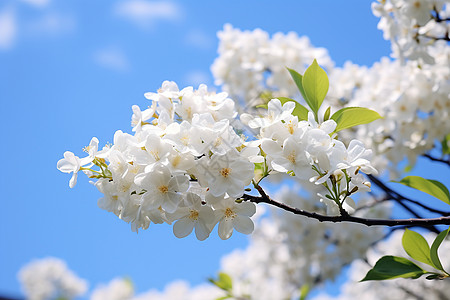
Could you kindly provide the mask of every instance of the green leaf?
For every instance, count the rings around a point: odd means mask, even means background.
[[[220,288],[226,291],[231,291],[232,289],[232,281],[231,277],[227,274],[222,272],[219,272],[218,276],[218,280],[217,280],[213,283]]]
[[[309,106],[311,107],[309,100],[307,97],[302,84],[303,76],[294,70],[289,68],[287,68],[290,74],[298,88],[303,98],[308,105]]]
[[[260,104],[262,105],[257,105],[256,108],[259,108],[268,109],[268,104]]]
[[[331,107],[328,107],[324,114],[324,119],[322,120],[326,121],[330,119],[331,109]]]
[[[229,299],[233,296],[229,295],[225,295],[227,296],[223,296],[215,299],[216,300],[222,300]]]
[[[278,98],[283,106],[285,103],[290,101],[295,103],[295,107],[292,113],[292,115],[297,116],[299,120],[299,121],[304,120],[308,120],[308,114],[309,110],[305,107],[293,99],[288,98],[284,97],[278,97],[277,100]]]
[[[306,300],[307,297],[310,291],[310,286],[306,284],[302,286],[300,290],[300,296],[299,300]]]
[[[434,265],[431,259],[430,254],[430,247],[424,237],[417,232],[406,229],[403,235],[402,239],[402,243],[403,247],[408,255],[414,259],[429,265],[433,267]]]
[[[421,177],[417,176],[407,176],[401,180],[396,182],[421,191],[426,193],[450,205],[450,195],[449,191],[441,182],[434,180],[425,179]]]
[[[409,260],[405,258],[393,256],[385,256],[380,258],[375,265],[366,275],[361,281],[378,280],[385,280],[399,278],[411,278],[415,279],[427,273],[427,272],[422,269],[418,266]]]
[[[360,107],[346,107],[348,108],[343,108],[333,114],[331,117],[337,124],[335,132],[348,128],[363,124],[366,124],[378,119],[382,118],[378,113],[372,110],[366,108]]]
[[[315,59],[314,59],[313,63],[308,67],[304,74],[302,81],[302,85],[305,93],[310,103],[307,103],[316,115],[328,91],[329,86],[329,82],[328,77],[325,71],[320,67]]]
[[[443,231],[437,236],[432,244],[430,251],[430,253],[431,259],[435,268],[442,271],[446,272],[442,266],[438,254],[438,249],[442,242],[446,237],[449,233],[450,227],[448,229]]]

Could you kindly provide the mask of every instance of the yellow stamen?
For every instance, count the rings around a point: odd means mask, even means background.
[[[223,168],[219,171],[220,173],[223,177],[227,178],[231,172],[231,169],[229,168]]]
[[[158,187],[158,190],[162,193],[164,194],[168,192],[168,186],[163,185],[163,186]]]
[[[236,215],[232,209],[228,208],[224,211],[226,212],[224,213],[226,218],[234,218]]]

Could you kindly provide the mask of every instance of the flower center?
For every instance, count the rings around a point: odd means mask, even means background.
[[[287,125],[288,130],[290,134],[294,134],[294,124],[293,126],[292,122],[289,122]]]
[[[225,213],[224,213],[226,218],[234,218],[236,215],[232,209],[231,208],[227,208],[225,211]]]
[[[296,154],[293,150],[288,156],[287,158],[291,163],[295,164],[296,162]]]
[[[190,214],[189,218],[192,220],[198,220],[199,214],[197,210],[190,210]]]
[[[192,111],[192,107],[188,107],[186,110],[186,112],[188,119],[192,119],[193,114]]]
[[[177,155],[177,157],[176,155],[172,161],[172,165],[175,167],[177,167],[181,161],[181,156]]]
[[[215,141],[213,145],[215,147],[217,147],[221,145],[222,144],[222,140],[219,136]]]
[[[159,186],[158,189],[160,192],[164,194],[168,192],[168,186],[162,185],[163,186]]]
[[[150,154],[154,157],[155,161],[159,161],[160,159],[159,152],[157,151],[150,151]]]
[[[184,146],[188,146],[189,144],[190,138],[189,140],[189,135],[185,134],[187,135],[183,135],[181,139],[181,142]]]
[[[224,177],[227,178],[231,172],[231,169],[229,168],[223,168],[220,170],[220,174]]]

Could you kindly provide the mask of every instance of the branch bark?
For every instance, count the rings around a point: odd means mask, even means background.
[[[432,227],[435,225],[450,225],[450,217],[444,217],[424,219],[420,218],[404,219],[372,219],[355,217],[347,214],[343,214],[338,216],[329,216],[303,210],[288,205],[271,199],[258,184],[256,187],[261,196],[254,196],[245,194],[241,197],[245,201],[249,201],[255,203],[265,203],[279,208],[297,215],[301,215],[310,218],[318,220],[320,222],[332,222],[336,223],[343,222],[348,222],[362,224],[368,226],[386,226],[390,227],[397,226],[411,226]]]

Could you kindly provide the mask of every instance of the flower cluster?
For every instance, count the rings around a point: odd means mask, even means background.
[[[376,172],[369,162],[371,151],[365,149],[361,142],[351,141],[348,148],[335,138],[336,121],[329,120],[319,124],[311,112],[308,121],[299,121],[298,116],[294,115],[295,102],[282,103],[277,99],[270,100],[266,114],[255,117],[244,113],[241,118],[251,129],[259,129],[259,134],[249,142],[242,132],[237,133],[243,124],[232,118],[237,115],[233,101],[224,93],[210,93],[204,84],[197,91],[191,87],[179,90],[175,83],[166,81],[157,93],[148,93],[144,96],[153,102],[151,106],[143,111],[137,106],[133,106],[132,124],[134,135],[118,131],[114,134],[114,143],[99,150],[97,138],[93,138],[85,150],[89,155],[81,159],[68,151],[56,166],[63,172],[73,173],[69,186],[75,186],[78,170],[97,180],[93,183],[104,196],[97,201],[99,207],[113,213],[123,220],[131,224],[132,230],[147,229],[150,224],[173,223],[173,233],[180,238],[187,236],[195,229],[195,235],[200,240],[206,240],[217,223],[219,236],[223,239],[229,239],[234,229],[247,235],[254,231],[254,224],[250,218],[255,212],[255,204],[242,199],[247,186],[273,173],[281,172],[325,186],[328,191],[323,199],[332,214],[349,212],[355,203],[349,196],[359,190],[369,190],[370,185],[360,173],[372,174]],[[255,179],[255,167],[264,174]]]
[[[347,106],[367,107],[380,113],[384,117],[368,125],[358,126],[351,130],[343,131],[340,138],[347,143],[354,139],[359,140],[374,151],[373,164],[379,169],[384,170],[390,167],[391,171],[396,171],[397,166],[406,156],[412,166],[418,156],[427,152],[435,146],[436,140],[441,141],[450,130],[448,121],[450,108],[449,88],[450,84],[450,46],[446,43],[435,43],[433,47],[428,47],[427,52],[435,64],[423,64],[419,61],[409,60],[405,62],[382,59],[371,67],[359,66],[348,61],[343,67],[336,68],[324,50],[318,61],[327,68],[330,75],[330,89],[325,101],[333,106],[332,112]],[[241,96],[249,103],[260,94],[259,102],[264,102],[265,94],[294,98],[298,95],[294,82],[289,78],[289,72],[285,69],[275,68],[275,62],[280,62],[282,66],[304,69],[304,60],[299,58],[308,58],[315,52],[321,52],[320,48],[312,48],[303,38],[291,33],[285,35],[278,33],[270,39],[267,33],[259,29],[250,32],[234,29],[228,24],[224,30],[218,34],[220,41],[218,52],[219,56],[211,67],[217,84],[222,84],[223,89],[233,94]],[[265,41],[254,44],[242,42],[248,38]],[[248,61],[252,61],[259,68],[249,68]],[[280,40],[288,40],[290,43],[281,43]],[[288,53],[296,53],[295,58]],[[407,1],[394,1],[399,4]],[[390,1],[383,1],[385,6]],[[284,78],[277,81],[273,78]],[[428,1],[415,1],[424,3]]]
[[[378,25],[379,29],[383,30],[385,39],[391,41],[392,53],[393,57],[398,58],[403,61],[406,59],[417,60],[427,64],[432,64],[436,61],[430,53],[431,48],[445,44],[450,38],[449,32],[450,26],[449,20],[450,14],[450,6],[446,0],[384,0],[372,4],[372,10],[375,15],[380,18]]]
[[[366,149],[360,141],[352,140],[347,147],[340,141],[336,139],[337,135],[334,133],[337,123],[333,120],[328,120],[318,124],[311,111],[308,115],[308,121],[299,121],[297,117],[292,115],[296,102],[286,102],[283,106],[279,99],[272,99],[268,104],[267,116],[259,117],[254,117],[248,114],[244,114],[240,117],[251,129],[259,129],[259,136],[267,168],[264,170],[265,174],[276,172],[286,173],[300,180],[313,182],[318,185],[324,185],[328,192],[326,196],[319,195],[329,208],[329,214],[339,215],[344,205],[351,213],[355,205],[354,201],[349,196],[359,190],[370,191],[370,184],[361,173],[376,174],[376,169],[370,164],[371,150]]]
[[[329,71],[334,66],[325,48],[316,48],[311,45],[309,38],[305,36],[299,37],[294,31],[287,34],[275,33],[271,39],[268,33],[260,29],[252,31],[244,31],[234,28],[229,24],[225,24],[223,31],[218,32],[219,41],[218,56],[210,68],[215,78],[215,85],[221,85],[223,90],[234,96],[249,102],[257,97],[267,89],[280,89],[280,95],[297,94],[298,90],[285,68],[287,66],[303,73],[314,58]]]
[[[407,157],[411,165],[414,165],[418,156],[432,149],[437,141],[441,141],[450,131],[450,125],[447,121],[449,117],[450,107],[450,70],[448,66],[450,62],[450,47],[445,47],[439,54],[434,56],[437,63],[433,65],[426,65],[419,67],[417,62],[411,60],[402,65],[399,61],[391,61],[386,58],[375,64],[370,68],[362,67],[348,63],[342,68],[336,68],[330,75],[332,86],[330,87],[329,102],[338,108],[345,106],[362,106],[370,108],[381,113],[385,117],[370,124],[358,127],[354,130],[345,132],[342,136],[343,140],[356,138],[372,149],[377,157],[378,166],[381,170],[388,160],[394,166]]]
[[[27,299],[32,300],[68,299],[74,298],[84,294],[87,289],[87,282],[84,280],[78,277],[70,270],[68,268],[65,262],[57,258],[50,257],[30,262],[19,271],[18,277],[21,282],[23,289],[27,296]]]
[[[70,152],[66,152],[63,159],[58,162],[58,167],[61,171],[74,173],[70,183],[71,188],[75,184],[77,171],[82,170],[91,178],[98,178],[94,184],[103,195],[98,202],[99,207],[115,214],[124,221],[131,223],[133,230],[146,229],[150,223],[171,223],[176,221],[173,227],[174,233],[177,237],[185,237],[194,230],[198,240],[205,240],[218,222],[219,236],[223,239],[229,238],[234,229],[246,234],[253,232],[253,223],[250,218],[255,213],[255,205],[251,203],[236,203],[236,199],[243,195],[245,187],[252,182],[254,166],[252,161],[258,158],[259,148],[248,143],[234,131],[229,122],[236,114],[233,101],[224,93],[209,93],[205,85],[201,85],[197,91],[191,87],[179,90],[175,83],[166,81],[157,93],[148,93],[144,96],[151,100],[153,104],[142,112],[138,106],[133,106],[132,124],[134,136],[118,130],[114,136],[114,144],[105,146],[102,151],[98,151],[98,141],[95,137],[85,150],[89,153],[88,157],[80,159]],[[98,166],[100,170],[91,169],[93,165]]]

